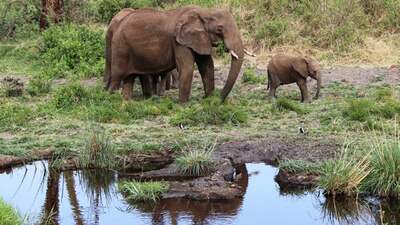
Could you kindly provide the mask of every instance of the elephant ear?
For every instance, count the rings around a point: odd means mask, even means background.
[[[198,14],[192,11],[186,13],[182,15],[177,24],[175,30],[176,40],[179,44],[183,45],[192,49],[197,53],[201,55],[210,55],[212,50],[211,41],[207,32]]]
[[[308,61],[304,58],[295,58],[292,62],[293,69],[298,72],[298,74],[305,78],[307,78],[309,74],[308,65]]]

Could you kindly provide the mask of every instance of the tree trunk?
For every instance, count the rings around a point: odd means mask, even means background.
[[[40,19],[40,29],[43,30],[47,28],[49,24],[49,22],[56,23],[60,22],[62,17],[63,11],[63,0],[42,0],[42,7]]]

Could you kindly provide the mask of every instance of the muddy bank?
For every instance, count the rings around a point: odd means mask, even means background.
[[[270,138],[257,141],[234,141],[221,144],[217,149],[214,156],[216,163],[215,170],[209,176],[194,178],[183,177],[177,173],[173,163],[159,170],[137,173],[126,173],[120,174],[120,178],[131,178],[139,180],[170,180],[170,189],[168,193],[164,194],[163,198],[184,198],[200,200],[221,199],[232,199],[238,197],[243,196],[244,190],[237,181],[240,174],[240,167],[247,163],[266,163],[270,165],[277,165],[279,161],[287,159],[300,160],[311,162],[321,161],[333,158],[338,146],[333,140],[329,141],[316,140],[311,142],[303,140],[296,140],[289,143],[283,139],[275,138]],[[290,187],[311,187],[315,185],[318,180],[318,176],[310,174],[281,174],[275,178],[281,186]]]
[[[0,173],[9,171],[10,170],[14,167],[22,166],[23,165],[34,161],[41,160],[47,160],[51,158],[52,158],[53,152],[50,150],[42,150],[44,151],[39,151],[35,152],[28,156],[24,157],[11,156],[7,155],[1,155],[0,153]]]

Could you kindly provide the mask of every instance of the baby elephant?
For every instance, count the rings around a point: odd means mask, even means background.
[[[269,96],[270,98],[275,97],[276,90],[279,85],[284,84],[288,84],[296,82],[301,91],[301,102],[310,102],[307,88],[307,77],[309,76],[316,80],[317,80],[317,91],[315,97],[318,99],[321,85],[321,78],[320,67],[318,63],[314,60],[308,57],[292,57],[284,55],[277,55],[273,56],[268,65],[268,80]]]

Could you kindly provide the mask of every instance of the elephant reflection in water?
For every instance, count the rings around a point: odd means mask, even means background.
[[[69,200],[73,214],[75,223],[77,225],[84,225],[85,223],[82,216],[76,190],[75,179],[73,172],[71,171],[60,172],[52,169],[50,169],[47,179],[47,186],[44,205],[43,207],[42,218],[39,224],[44,225],[58,225],[59,221],[60,199],[59,201],[60,185],[61,173],[64,179]],[[103,171],[79,171],[80,179],[80,183],[85,185],[87,193],[92,203],[94,214],[93,224],[99,224],[99,216],[100,212],[99,207],[101,200],[101,196],[109,196],[110,189],[110,185],[114,183],[114,176],[106,176],[110,174]]]
[[[133,208],[137,209],[145,213],[150,213],[152,216],[152,225],[174,224],[173,225],[178,224],[180,215],[191,215],[192,224],[212,224],[208,220],[211,216],[215,215],[234,216],[238,214],[238,211],[242,205],[243,199],[241,198],[237,198],[233,199],[214,202],[206,201],[200,201],[184,199],[167,199],[161,200],[156,203],[138,203],[130,202]],[[236,168],[236,177],[235,181],[239,184],[241,189],[245,191],[248,185],[248,173],[245,165],[242,165]],[[169,217],[171,221],[166,221]],[[167,212],[169,216],[165,217]]]

